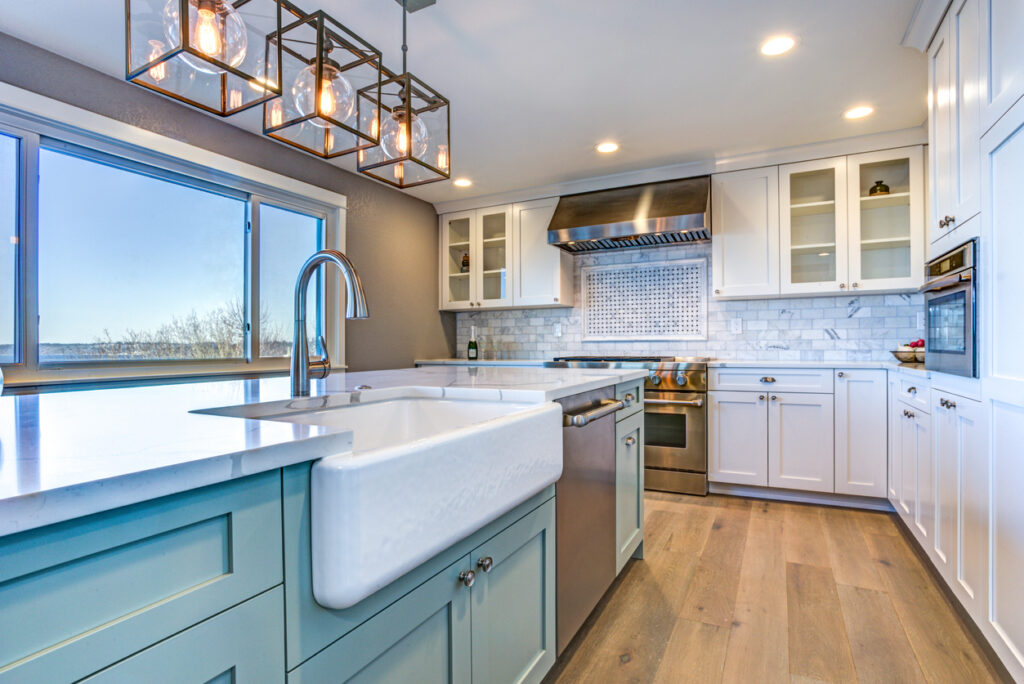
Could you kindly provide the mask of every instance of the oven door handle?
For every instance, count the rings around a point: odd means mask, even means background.
[[[963,283],[972,281],[973,275],[969,270],[965,272],[941,278],[937,278],[926,283],[920,288],[920,292],[935,292],[951,288],[959,285]]]
[[[603,403],[596,408],[584,412],[573,414],[563,414],[563,425],[566,427],[584,427],[590,423],[616,412],[626,406],[625,402],[618,400],[612,400]]]
[[[694,407],[700,408],[704,406],[704,399],[688,400],[678,400],[656,399],[645,398],[645,403],[655,405],[668,405]]]

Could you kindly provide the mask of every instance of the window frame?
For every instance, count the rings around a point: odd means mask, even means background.
[[[0,111],[0,133],[19,139],[19,180],[17,286],[16,300],[15,363],[2,364],[5,385],[23,386],[108,381],[158,381],[163,379],[227,375],[255,376],[286,373],[289,369],[289,357],[259,357],[259,208],[263,203],[315,217],[320,220],[319,248],[344,250],[345,197],[310,185],[310,197],[238,174],[248,165],[214,154],[220,168],[128,142],[2,107]],[[39,152],[44,148],[246,201],[245,214],[243,260],[245,326],[242,359],[90,361],[39,361],[39,253],[38,248]],[[319,332],[326,338],[333,368],[344,368],[344,318],[342,308],[344,294],[339,273],[332,270],[318,274],[318,304]],[[133,127],[128,127],[141,140],[154,137],[170,140]],[[172,140],[170,145],[200,150]]]

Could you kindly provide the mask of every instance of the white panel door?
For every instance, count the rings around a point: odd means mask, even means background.
[[[766,486],[768,482],[768,440],[767,393],[761,392],[710,391],[708,395],[708,477],[711,482]]]
[[[949,12],[949,40],[952,51],[950,85],[952,89],[950,110],[952,139],[951,146],[951,216],[953,220],[947,228],[954,229],[980,212],[980,68],[980,22],[979,0],[955,0]]]
[[[1024,3],[1019,0],[982,0],[981,43],[981,66],[983,95],[981,99],[982,109],[982,130],[987,131],[1013,106],[1024,93],[1024,39]]]
[[[476,283],[472,271],[476,250],[474,246],[478,239],[477,233],[476,216],[475,211],[466,211],[440,216],[440,306],[441,310],[452,309],[468,309],[475,304],[476,293]]]
[[[948,406],[945,396],[939,390],[931,390],[932,440],[932,459],[935,484],[935,524],[932,542],[926,549],[933,562],[948,585],[952,586],[957,545],[957,531],[959,478],[957,424],[955,410]]]
[[[840,157],[779,166],[780,220],[780,248],[781,290],[783,294],[839,292],[846,289],[848,281],[846,157]]]
[[[988,570],[989,472],[987,424],[982,403],[960,397],[946,396],[955,414],[959,475],[958,479],[957,556],[954,571],[953,589],[964,605],[980,625],[984,619]]]
[[[929,87],[928,108],[929,140],[930,212],[930,224],[928,230],[929,243],[939,240],[948,230],[944,217],[952,213],[952,159],[951,146],[953,142],[951,108],[951,100],[953,96],[951,78],[951,47],[949,37],[949,24],[951,20],[948,16],[941,26],[928,51],[928,71]]]
[[[1024,101],[1020,101],[982,139],[982,260],[981,275],[982,309],[978,316],[984,323],[981,350],[983,396],[990,442],[990,480],[989,613],[983,627],[1004,663],[1018,681],[1024,681],[1024,545],[1024,455],[1024,354],[1020,353],[1024,327],[1021,305],[1024,300],[1024,270],[1020,266],[1020,255],[1024,253],[1024,191]],[[999,9],[1004,22],[1016,23],[1016,34],[1006,32],[1014,28],[993,24],[992,30],[1002,42],[1001,55],[1011,49],[1004,42],[1009,37],[1018,42],[1016,49],[1024,52],[1024,41],[1019,41],[1024,20],[1024,3],[991,0],[988,4]],[[1024,68],[1022,57],[1017,58],[1017,68]],[[1004,62],[1002,71],[1011,68]]]
[[[514,274],[512,267],[512,205],[505,205],[475,211],[478,238],[474,243],[475,256],[472,271],[475,282],[475,306],[479,308],[500,308],[512,306],[513,300]]]
[[[715,297],[771,296],[780,293],[779,244],[779,191],[778,168],[774,166],[712,175],[712,234],[713,288]]]
[[[834,492],[834,403],[832,395],[796,393],[771,393],[769,398],[768,421],[768,444],[769,486],[812,491]]]
[[[901,434],[902,416],[897,399],[898,384],[894,374],[888,374],[888,498],[893,507],[900,513],[901,508],[899,504],[902,482]]]
[[[887,372],[883,370],[846,369],[836,371],[835,384],[835,492],[839,493],[883,498],[887,497],[887,457],[888,449]]]
[[[571,255],[547,242],[548,227],[558,203],[558,197],[514,204],[512,221],[514,260],[514,302],[515,307],[538,306],[573,306],[573,264]]]

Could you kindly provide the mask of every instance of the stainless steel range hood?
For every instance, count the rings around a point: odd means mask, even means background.
[[[549,226],[547,242],[571,253],[696,242],[710,239],[710,176],[698,177],[564,196],[560,199]]]

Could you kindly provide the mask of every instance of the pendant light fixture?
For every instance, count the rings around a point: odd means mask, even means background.
[[[405,188],[448,179],[451,173],[449,100],[407,70],[407,0],[402,0],[403,30],[402,61],[403,72],[398,76],[385,69],[379,97],[380,125],[380,145],[358,152],[358,171],[399,188]]]
[[[126,0],[126,80],[220,116],[228,116],[276,97],[282,93],[280,76],[281,48],[279,38],[284,8],[292,6],[286,0]]]
[[[377,104],[381,96],[381,52],[322,11],[316,11],[281,28],[283,97],[264,103],[264,134],[323,158],[331,158],[376,146],[380,141],[381,121]]]

